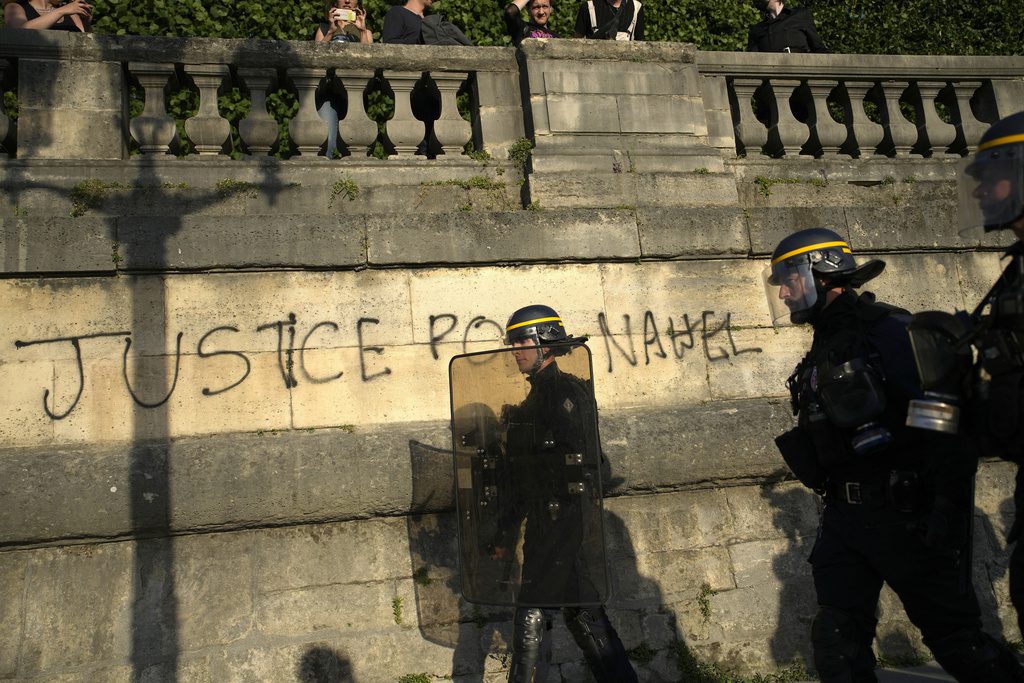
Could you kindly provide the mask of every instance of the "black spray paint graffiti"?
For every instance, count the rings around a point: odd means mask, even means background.
[[[136,405],[145,408],[156,408],[168,402],[177,387],[180,369],[182,332],[177,333],[175,345],[174,376],[167,394],[154,401],[143,400],[137,387],[133,387],[128,373],[128,354],[133,342],[130,331],[116,331],[103,333],[15,342],[16,349],[45,344],[70,343],[75,352],[78,385],[75,397],[67,409],[62,412],[50,407],[50,389],[44,389],[42,401],[44,413],[52,420],[61,420],[69,416],[78,404],[86,383],[85,371],[82,360],[81,343],[85,340],[114,337],[124,337],[124,348],[122,356],[122,377],[127,391]],[[291,389],[299,385],[294,373],[294,357],[298,351],[299,368],[303,376],[314,384],[324,384],[341,378],[344,373],[340,370],[332,375],[320,377],[313,376],[305,366],[305,352],[314,333],[326,329],[339,332],[338,323],[324,320],[313,325],[303,338],[302,345],[296,348],[295,344],[297,320],[292,312],[286,319],[259,325],[254,331],[276,330],[277,334],[277,355],[278,365],[285,387]],[[196,355],[202,359],[224,356],[238,358],[244,367],[237,380],[220,389],[202,388],[202,395],[209,397],[224,393],[241,385],[250,375],[252,368],[251,361],[245,353],[237,350],[206,350],[207,342],[214,335],[228,332],[239,333],[239,328],[232,326],[217,326],[201,335],[196,347]],[[362,317],[357,320],[356,327],[362,381],[367,382],[392,374],[389,366],[377,372],[368,372],[366,354],[384,354],[384,347],[366,345],[364,341],[365,328],[370,325],[377,325],[380,321],[374,318]]]
[[[739,349],[734,339],[730,313],[726,313],[717,323],[715,311],[702,310],[699,320],[692,323],[688,314],[683,314],[680,322],[670,316],[663,331],[659,328],[654,313],[648,309],[643,315],[642,338],[644,366],[650,364],[652,357],[681,359],[699,343],[707,360],[715,362],[746,353],[762,353],[759,347]],[[264,323],[253,328],[256,333],[271,331],[276,333],[276,355],[278,368],[285,389],[293,389],[299,386],[296,370],[308,382],[315,385],[337,381],[345,375],[339,368],[331,374],[314,375],[306,365],[306,351],[321,348],[327,336],[341,331],[338,323],[326,320],[317,322],[306,331],[297,346],[299,324],[295,313],[289,313],[285,319]],[[82,341],[102,338],[123,337],[122,376],[127,391],[136,405],[145,408],[156,408],[168,402],[178,386],[183,333],[178,332],[175,343],[173,380],[165,395],[148,400],[141,398],[142,391],[131,383],[128,370],[128,356],[133,342],[131,332],[118,331],[83,335],[15,342],[16,349],[45,344],[70,343],[75,352],[78,385],[75,397],[63,412],[51,405],[50,389],[43,389],[43,410],[50,419],[62,420],[72,413],[81,398],[86,382],[81,350]],[[241,333],[237,326],[224,325],[211,328],[199,337],[195,352],[200,359],[237,359],[239,365],[237,378],[220,388],[202,387],[202,396],[211,397],[231,391],[245,382],[252,372],[252,362],[244,351],[222,347],[213,349],[215,341],[225,342],[231,335]],[[629,314],[622,315],[623,325],[619,331],[611,331],[606,314],[598,313],[598,325],[605,342],[609,373],[613,372],[616,352],[633,368],[640,364]],[[360,317],[355,324],[360,366],[360,380],[365,383],[391,375],[391,367],[370,372],[368,355],[383,357],[385,347],[367,345],[365,336],[368,327],[381,324],[378,318]],[[440,360],[440,345],[456,334],[460,324],[459,316],[449,313],[429,316],[429,349],[434,360]],[[472,339],[498,342],[504,331],[502,324],[483,316],[474,316],[461,330],[461,348],[466,351]],[[619,341],[626,338],[626,347]]]
[[[675,321],[670,315],[664,336],[676,360],[681,360],[687,350],[692,350],[699,340],[706,359],[712,363],[730,358],[729,352],[721,346],[712,347],[711,340],[724,332],[734,357],[746,353],[761,353],[762,349],[758,347],[738,349],[734,339],[730,313],[726,313],[721,323],[715,325],[713,320],[716,315],[714,311],[701,311],[699,323],[692,324],[687,313],[682,315],[681,325],[678,329]],[[604,338],[608,362],[608,372],[613,373],[613,346],[631,367],[636,367],[639,362],[634,343],[634,336],[629,315],[624,313],[622,335],[628,339],[628,351],[620,344],[609,327],[604,313],[599,313],[598,322],[601,333]],[[669,358],[663,343],[663,334],[659,331],[654,314],[649,310],[644,313],[643,326],[643,344],[644,364],[649,365],[653,356],[663,359]]]

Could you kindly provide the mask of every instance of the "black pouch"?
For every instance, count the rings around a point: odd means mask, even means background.
[[[775,438],[775,443],[787,465],[796,477],[807,487],[817,491],[825,489],[826,475],[818,460],[813,438],[800,428],[794,428]]]
[[[906,470],[892,470],[889,475],[886,490],[886,494],[889,504],[899,512],[908,513],[923,512],[927,506],[927,492],[923,481],[917,472]]]

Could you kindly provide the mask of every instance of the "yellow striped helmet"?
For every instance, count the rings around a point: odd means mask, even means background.
[[[562,321],[556,310],[544,305],[531,305],[519,309],[513,313],[506,324],[505,333],[505,344],[511,344],[518,339],[533,338],[537,344],[562,341],[568,338]]]
[[[820,294],[825,289],[833,287],[857,287],[880,274],[886,265],[881,260],[871,260],[861,265],[857,264],[850,246],[846,239],[831,229],[819,227],[798,231],[783,239],[774,250],[770,264],[763,273],[763,279],[774,324],[786,318],[797,324],[812,322],[815,314],[823,307],[824,302]]]
[[[958,176],[961,235],[978,234],[980,228],[986,232],[1015,228],[1024,229],[1024,112],[1018,112],[1002,119],[991,126],[980,139],[974,156],[963,161]]]

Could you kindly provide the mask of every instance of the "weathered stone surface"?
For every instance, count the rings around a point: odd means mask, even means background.
[[[711,207],[707,208],[638,208],[637,216],[642,254],[646,257],[681,257],[747,254],[751,250],[746,222],[740,209],[727,207]]]
[[[3,263],[3,271],[9,273],[80,272],[113,271],[118,267],[115,255],[116,230],[113,219],[97,218],[77,218],[48,216],[40,218],[8,218],[0,220],[0,257]]]
[[[118,221],[118,238],[123,261],[117,265],[121,270],[141,270],[288,267],[349,267],[366,263],[364,247],[365,231],[363,217],[340,214],[332,216],[290,216],[286,215],[193,217],[122,219]]]
[[[371,263],[382,265],[416,262],[425,263],[491,263],[523,259],[522,244],[532,244],[529,260],[594,259],[639,256],[635,215],[624,211],[582,212],[578,211],[504,213],[500,214],[467,211],[454,220],[451,215],[440,215],[436,221],[425,218],[410,224],[405,216],[382,216],[368,219],[368,258]]]
[[[945,159],[735,158],[731,111],[723,80],[739,73],[839,79],[854,74],[903,78],[937,68],[951,79],[1020,77],[1017,58],[868,58],[840,55],[702,55],[700,73],[688,46],[528,40],[524,50],[533,118],[524,120],[516,53],[512,49],[357,46],[344,50],[304,43],[59,35],[4,31],[0,44],[41,87],[23,97],[19,159],[4,161],[2,311],[0,354],[0,622],[0,678],[67,682],[295,680],[323,676],[376,682],[422,672],[469,681],[504,679],[512,609],[470,605],[460,598],[448,421],[447,360],[459,353],[496,347],[509,312],[529,302],[554,305],[574,335],[590,334],[604,449],[614,469],[605,521],[613,594],[609,610],[627,648],[654,649],[641,680],[676,680],[675,644],[743,673],[769,673],[779,664],[809,660],[808,630],[815,608],[807,558],[817,517],[817,499],[791,479],[771,440],[793,423],[782,382],[810,342],[807,328],[771,328],[760,273],[777,241],[794,229],[828,224],[850,239],[858,255],[882,253],[890,269],[868,288],[907,308],[972,308],[998,275],[1006,234],[967,239],[955,234],[954,163]],[[457,153],[438,159],[173,159],[47,160],[53,116],[87,123],[58,142],[75,154],[98,124],[122,155],[121,64],[142,59],[221,65],[396,72],[475,71],[477,135],[495,158],[479,162]],[[988,627],[1003,636],[1019,637],[1007,594],[1005,533],[1011,522],[1012,465],[988,463],[978,478],[975,576]],[[886,592],[878,650],[898,654],[921,646],[898,603]],[[565,679],[586,680],[581,654],[559,618],[551,635],[556,665]],[[506,152],[529,129],[536,145],[525,190]],[[69,79],[91,74],[100,87],[76,94]],[[83,114],[53,104],[49,92],[76,100]],[[96,275],[116,268],[153,275]]]

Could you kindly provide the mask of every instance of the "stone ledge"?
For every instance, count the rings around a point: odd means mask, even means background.
[[[373,71],[379,67],[388,70],[499,71],[518,71],[514,48],[375,44],[371,45],[351,44],[340,50],[334,46],[306,41],[288,41],[147,36],[117,36],[46,31],[32,31],[0,28],[0,55],[34,59],[64,59],[77,61],[147,62],[197,64],[243,64],[248,67],[270,67],[287,68],[300,67],[340,68]]]
[[[399,426],[361,428],[355,433],[342,429],[254,434],[230,434],[160,443],[112,444],[73,447],[0,450],[0,497],[6,512],[0,520],[0,546],[66,542],[72,539],[118,538],[157,533],[177,533],[284,525],[448,510],[453,506],[450,437],[446,423],[407,423]],[[781,478],[786,474],[771,438],[789,427],[788,407],[775,400],[722,401],[677,409],[605,412],[601,423],[603,447],[613,466],[612,493],[621,495]]]

